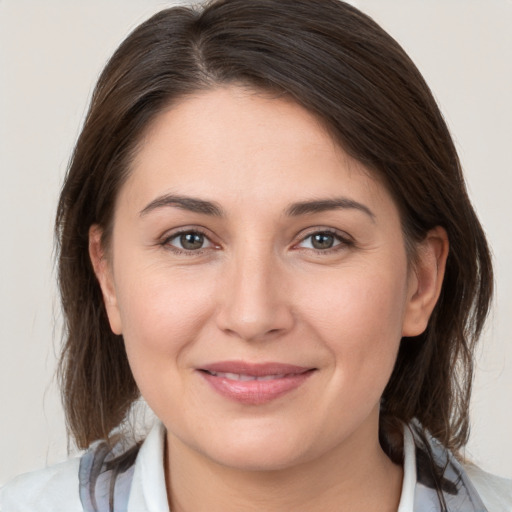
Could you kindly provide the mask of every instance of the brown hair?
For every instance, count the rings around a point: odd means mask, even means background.
[[[135,29],[112,56],[98,82],[85,123],[72,157],[58,207],[56,230],[59,246],[59,280],[66,325],[66,340],[60,367],[64,402],[69,429],[81,449],[97,438],[106,438],[122,421],[139,393],[127,361],[122,337],[112,334],[88,253],[88,227],[97,222],[104,230],[104,244],[108,244],[115,202],[144,129],[166,106],[194,92],[229,83],[240,83],[253,88],[286,94],[321,119],[345,150],[384,180],[400,208],[405,238],[410,248],[423,239],[429,229],[441,225],[448,233],[451,248],[441,295],[425,332],[414,339],[402,339],[396,365],[381,402],[381,444],[394,460],[400,459],[400,449],[392,442],[397,423],[416,418],[446,446],[456,451],[467,442],[469,426],[468,405],[471,390],[474,346],[487,315],[493,287],[492,265],[486,239],[469,200],[456,151],[446,125],[427,85],[402,48],[370,18],[340,0],[217,0],[200,9],[177,7],[162,11]]]

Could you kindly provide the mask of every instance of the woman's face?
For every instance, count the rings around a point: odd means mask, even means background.
[[[150,128],[133,163],[131,175],[119,193],[108,260],[95,261],[113,330],[123,335],[131,368],[142,395],[168,429],[168,444],[185,447],[198,455],[231,467],[255,469],[282,468],[348,449],[358,450],[369,443],[377,444],[379,400],[391,374],[402,335],[420,334],[426,321],[416,310],[418,275],[408,267],[398,210],[386,188],[341,150],[311,114],[293,102],[270,97],[232,86],[193,95],[160,115]],[[94,227],[91,234],[93,262],[98,234]]]

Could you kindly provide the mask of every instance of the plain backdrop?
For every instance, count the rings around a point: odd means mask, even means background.
[[[53,262],[53,218],[60,185],[96,79],[108,57],[132,28],[156,11],[173,3],[153,0],[0,0],[0,454],[0,484],[15,474],[59,461],[67,456],[67,443],[63,415],[54,376],[56,356],[60,346],[60,317]],[[471,410],[472,436],[466,454],[489,471],[512,477],[512,219],[512,1],[503,0],[353,0],[356,5],[379,21],[405,48],[427,79],[452,130],[465,170],[470,193],[494,251],[497,283],[496,304],[478,354],[476,382]]]

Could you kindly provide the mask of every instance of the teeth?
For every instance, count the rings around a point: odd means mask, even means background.
[[[255,376],[242,374],[228,373],[210,371],[209,373],[214,376],[220,377],[222,378],[226,378],[230,380],[245,381],[266,381],[283,378],[287,375],[285,374],[281,374],[261,376]]]
[[[231,373],[226,373],[224,374],[220,373],[219,376],[224,377],[230,380],[241,380],[240,378],[241,376],[237,374]]]
[[[239,374],[241,375],[233,374],[227,374],[230,375],[228,378],[232,380],[247,381],[257,380],[256,379],[256,377],[247,375]]]
[[[271,375],[259,377],[258,376],[256,380],[264,381],[283,378],[285,377],[285,374],[279,374],[277,375]]]

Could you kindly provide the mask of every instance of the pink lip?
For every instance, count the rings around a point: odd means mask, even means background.
[[[310,377],[315,369],[293,365],[272,362],[260,364],[256,364],[239,361],[225,361],[211,364],[198,368],[200,374],[212,387],[215,391],[225,397],[247,405],[260,405],[271,401],[297,388]],[[263,378],[272,376],[276,377],[263,380],[236,380],[222,374],[233,374],[242,375],[246,378]]]

